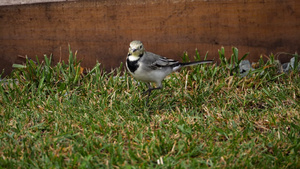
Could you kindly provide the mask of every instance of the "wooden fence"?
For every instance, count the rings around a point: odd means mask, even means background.
[[[28,0],[30,4],[18,3],[11,4],[7,3],[13,1],[3,1],[0,7],[0,70],[5,69],[5,73],[10,73],[12,64],[22,62],[22,56],[28,56],[34,60],[37,55],[41,60],[44,54],[48,55],[52,54],[54,62],[68,59],[68,44],[72,50],[77,52],[78,58],[82,60],[82,67],[93,67],[98,60],[107,69],[114,68],[120,65],[120,62],[125,62],[129,42],[136,39],[143,41],[146,50],[178,60],[185,50],[193,57],[196,47],[202,56],[208,51],[210,59],[218,59],[218,49],[224,46],[229,57],[231,53],[231,46],[238,47],[241,56],[250,51],[248,59],[255,62],[261,55],[268,55],[272,52],[288,52],[293,53],[300,50],[300,1],[296,0],[175,0],[125,0],[72,1],[40,3]],[[284,62],[290,59],[283,55],[280,60]]]

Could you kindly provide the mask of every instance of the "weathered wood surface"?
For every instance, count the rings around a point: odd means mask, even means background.
[[[249,60],[254,61],[258,59],[261,54],[269,54],[283,51],[293,53],[300,50],[300,1],[296,0],[180,0],[173,1],[161,0],[146,0],[142,1],[136,0],[112,0],[106,1],[85,1],[50,3],[10,6],[0,6],[0,69],[5,68],[9,73],[12,64],[21,62],[17,55],[27,56],[35,60],[35,55],[42,59],[44,54],[53,54],[54,61],[67,60],[68,56],[68,43],[71,48],[78,51],[78,56],[82,61],[83,67],[93,67],[97,60],[108,69],[116,67],[125,61],[129,42],[137,39],[143,41],[145,49],[169,58],[179,59],[184,50],[194,56],[196,47],[202,56],[209,50],[209,59],[218,58],[217,52],[223,45],[230,56],[232,46],[238,47],[241,56],[250,51]],[[290,59],[282,57],[281,61]]]

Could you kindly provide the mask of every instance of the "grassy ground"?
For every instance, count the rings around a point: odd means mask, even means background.
[[[164,89],[152,93],[149,105],[145,105],[146,96],[141,94],[147,85],[136,81],[126,73],[121,73],[122,68],[118,69],[111,73],[102,72],[98,63],[87,75],[80,75],[81,70],[76,59],[70,51],[70,61],[52,66],[50,58],[46,58],[43,63],[35,63],[28,60],[25,67],[17,69],[11,78],[16,80],[1,82],[0,91],[0,166],[4,168],[99,168],[103,167],[116,168],[208,168],[300,168],[300,76],[296,70],[288,74],[278,74],[275,63],[272,58],[266,62],[260,61],[260,68],[252,72],[246,78],[241,78],[232,63],[239,63],[234,50],[229,64],[220,49],[220,57],[222,61],[220,65],[204,65],[182,70],[169,76],[164,82]]]

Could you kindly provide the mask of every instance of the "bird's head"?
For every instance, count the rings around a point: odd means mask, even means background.
[[[135,40],[131,42],[129,46],[129,52],[128,54],[135,57],[140,57],[144,54],[145,50],[143,45],[141,41]]]

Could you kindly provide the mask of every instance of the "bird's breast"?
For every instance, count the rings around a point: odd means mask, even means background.
[[[132,73],[133,73],[138,69],[139,65],[138,64],[138,60],[131,61],[129,58],[129,56],[126,61],[127,65],[126,63],[127,67],[127,69]]]

